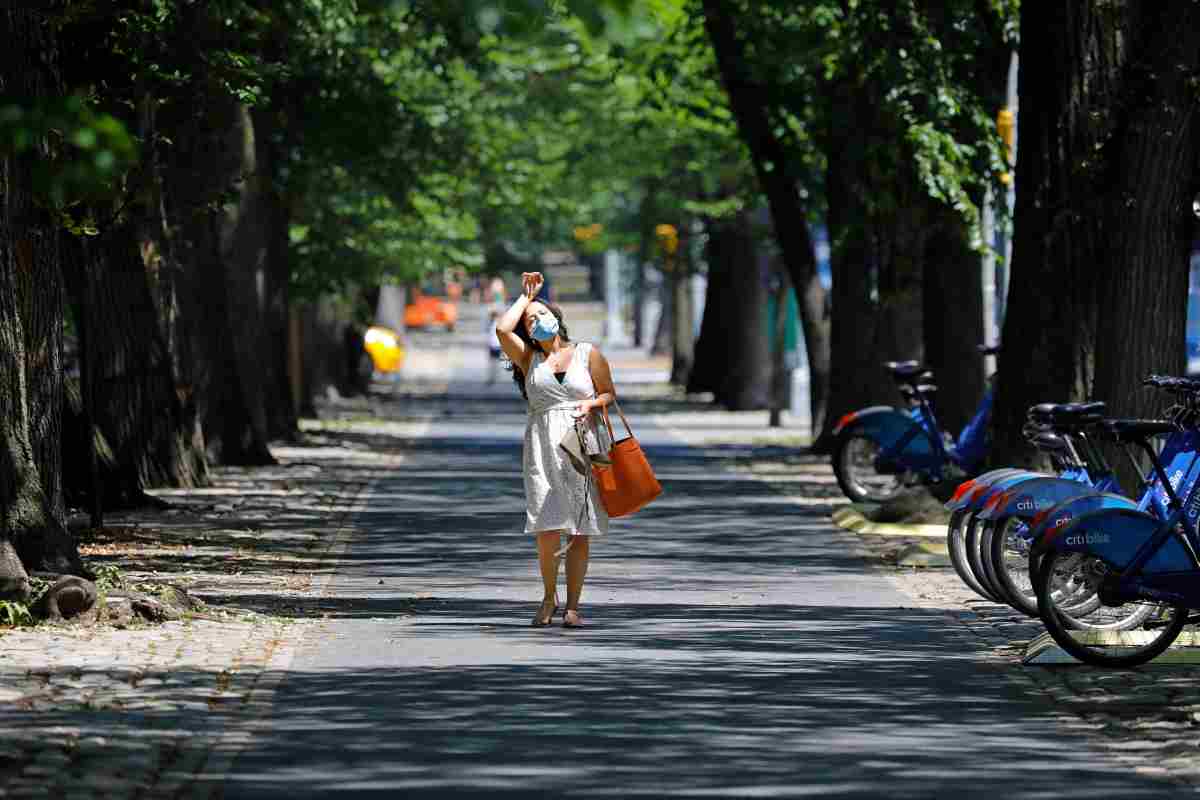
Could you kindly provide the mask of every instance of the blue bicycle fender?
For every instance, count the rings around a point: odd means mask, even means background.
[[[1098,511],[1082,515],[1062,526],[1049,531],[1040,546],[1042,552],[1071,552],[1084,553],[1097,557],[1116,569],[1124,569],[1133,559],[1139,550],[1157,531],[1161,524],[1160,520],[1136,509],[1118,508]],[[1187,550],[1177,537],[1168,538],[1141,570],[1142,574],[1184,572],[1195,568]]]
[[[1062,528],[1083,515],[1105,510],[1125,509],[1138,510],[1138,505],[1131,499],[1119,494],[1092,491],[1063,501],[1047,510],[1043,510],[1032,518],[1028,539],[1035,544],[1032,549],[1035,554],[1042,552],[1041,543],[1051,531]]]
[[[977,487],[985,486],[1005,475],[1017,471],[1011,468],[1004,468],[987,472],[973,478],[965,480],[958,485],[950,499],[943,506],[950,511],[955,511],[961,508],[967,501],[967,495]]]
[[[886,450],[911,431],[915,430],[915,435],[907,442],[901,455],[907,459],[914,459],[916,463],[909,465],[913,467],[935,466],[940,463],[937,447],[927,430],[908,414],[888,406],[878,406],[865,409],[843,417],[835,431],[840,435],[860,434],[870,439]]]
[[[1055,477],[1041,477],[1015,485],[1006,490],[1006,496],[980,513],[979,517],[985,519],[998,519],[1002,517],[1015,517],[1030,521],[1038,512],[1047,510],[1066,500],[1085,495],[1097,493],[1090,486],[1077,480]]]
[[[973,492],[964,508],[979,513],[986,509],[991,502],[999,497],[1005,492],[1023,483],[1048,476],[1043,473],[1038,473],[1024,470],[1020,470],[1012,474],[1004,477],[992,483],[981,492]]]
[[[948,510],[954,511],[966,508],[971,502],[973,494],[977,492],[981,493],[998,481],[1016,474],[1026,473],[1026,470],[1015,468],[1003,468],[984,473],[959,485],[951,499],[944,505]]]
[[[832,435],[837,436],[845,429],[853,425],[859,418],[885,412],[903,413],[891,406],[875,406],[862,409],[846,414],[840,419],[832,430]]]

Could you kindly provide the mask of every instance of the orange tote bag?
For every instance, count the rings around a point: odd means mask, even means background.
[[[610,453],[611,465],[592,465],[602,503],[610,517],[614,518],[630,515],[644,507],[662,492],[662,488],[646,458],[618,404],[613,402],[629,436],[618,441],[614,434],[606,405],[602,410],[602,415],[613,443]]]

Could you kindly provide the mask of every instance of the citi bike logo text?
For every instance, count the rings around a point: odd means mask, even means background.
[[[1178,490],[1180,484],[1183,476],[1182,470],[1176,470],[1169,478],[1170,486],[1172,490]],[[1161,484],[1156,488],[1156,494],[1161,498],[1164,503],[1168,502],[1169,494]]]
[[[1110,535],[1103,533],[1095,533],[1087,532],[1066,537],[1065,543],[1069,545],[1100,544],[1105,544],[1111,541]]]
[[[1019,500],[1016,507],[1018,511],[1039,511],[1052,505],[1051,501],[1035,499],[1027,496]]]
[[[1189,518],[1195,520],[1200,513],[1200,493],[1194,487],[1188,499],[1186,513]]]

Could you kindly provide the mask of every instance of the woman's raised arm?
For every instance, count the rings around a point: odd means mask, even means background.
[[[501,348],[511,361],[527,373],[532,357],[532,351],[525,341],[514,332],[517,326],[523,323],[525,309],[543,285],[544,279],[541,273],[522,273],[522,293],[497,322],[496,329]]]

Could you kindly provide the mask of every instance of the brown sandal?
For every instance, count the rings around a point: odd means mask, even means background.
[[[557,600],[556,598],[554,606],[548,615],[542,616],[542,610],[546,604],[543,602],[537,614],[531,623],[532,627],[547,627],[551,625],[558,610]]]

